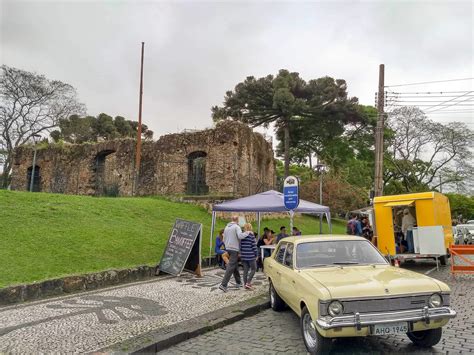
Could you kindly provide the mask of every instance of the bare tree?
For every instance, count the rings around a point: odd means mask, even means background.
[[[1,183],[3,175],[3,165],[6,158],[6,152],[4,142],[1,138],[1,135],[0,137],[0,183]]]
[[[412,191],[415,185],[424,185],[437,190],[442,185],[468,183],[472,169],[472,143],[474,139],[474,132],[468,128],[466,124],[458,122],[452,122],[448,124],[443,124],[432,121],[417,107],[402,107],[392,112],[389,117],[389,125],[393,133],[389,145],[386,157],[389,161],[389,165],[393,167],[387,178],[400,179],[406,191]]]
[[[85,106],[77,101],[76,91],[71,85],[55,80],[49,80],[45,76],[2,65],[0,75],[0,140],[2,144],[0,148],[4,151],[3,170],[3,181],[0,182],[3,187],[8,187],[13,154],[15,148],[30,141],[33,136],[47,133],[58,125],[59,119],[64,119],[73,114],[82,114],[85,110]]]

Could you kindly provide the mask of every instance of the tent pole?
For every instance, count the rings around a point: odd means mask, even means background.
[[[322,226],[323,216],[320,212],[319,217],[319,234],[322,234]]]
[[[330,234],[332,234],[332,224],[331,219],[330,212],[326,213],[325,212],[326,219],[328,223],[329,231]]]
[[[215,221],[216,215],[214,210],[212,213],[211,234],[210,237],[209,254],[209,266],[211,266],[212,254],[212,248],[213,238],[215,226]]]
[[[258,227],[258,231],[257,232],[259,237],[260,237],[261,221],[261,217],[260,212],[257,212]]]
[[[289,211],[290,219],[290,228],[289,232],[291,236],[292,235],[293,229],[293,223],[294,211],[292,210]]]

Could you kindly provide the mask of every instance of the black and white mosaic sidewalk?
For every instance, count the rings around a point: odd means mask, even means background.
[[[77,352],[91,352],[106,348],[151,331],[158,331],[174,324],[195,318],[218,309],[236,304],[267,292],[267,285],[263,273],[257,273],[254,279],[255,290],[251,291],[236,288],[234,284],[229,283],[229,292],[223,293],[217,288],[223,276],[223,270],[204,271],[204,278],[196,278],[189,273],[177,278],[172,277],[158,280],[143,282],[43,301],[0,308],[0,353]]]

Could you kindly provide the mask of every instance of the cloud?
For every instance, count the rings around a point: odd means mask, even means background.
[[[386,63],[386,81],[390,84],[473,76],[473,19],[471,2],[338,1],[306,3],[300,2],[216,2],[74,1],[60,2],[32,1],[2,1],[1,6],[1,59],[4,64],[38,72],[69,83],[77,88],[81,100],[86,103],[90,115],[105,112],[136,120],[138,109],[140,42],[145,40],[144,122],[159,135],[185,128],[202,128],[211,125],[210,107],[221,103],[225,92],[249,75],[262,76],[275,73],[281,68],[297,71],[307,80],[327,75],[348,80],[350,94],[359,97],[362,104],[373,104],[377,87],[378,63]],[[470,83],[459,83],[448,87],[467,87]]]

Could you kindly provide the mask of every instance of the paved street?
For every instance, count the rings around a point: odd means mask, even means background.
[[[162,352],[169,354],[201,354],[212,352],[217,354],[222,353],[258,353],[271,354],[287,352],[297,354],[305,354],[305,348],[301,337],[298,317],[290,309],[279,314],[269,309],[254,316],[180,344]],[[449,271],[449,267],[445,267],[438,271],[431,272],[430,276],[437,278],[449,284],[452,290],[451,304],[459,315],[445,327],[442,340],[436,347],[426,350],[421,350],[413,346],[405,335],[395,336],[341,339],[334,342],[332,353],[456,353],[474,353],[474,276],[458,276],[454,280]],[[433,268],[436,264],[427,261],[404,265],[412,270],[425,272]]]
[[[188,273],[178,278],[168,278],[120,286],[101,290],[36,302],[0,308],[0,353],[50,353],[91,352],[100,350],[149,332],[158,332],[162,329],[214,311],[229,305],[233,305],[266,292],[267,286],[264,276],[260,272],[254,279],[255,291],[236,290],[233,283],[229,284],[229,292],[225,294],[217,289],[223,275],[223,270],[204,270],[204,278],[197,278]]]

